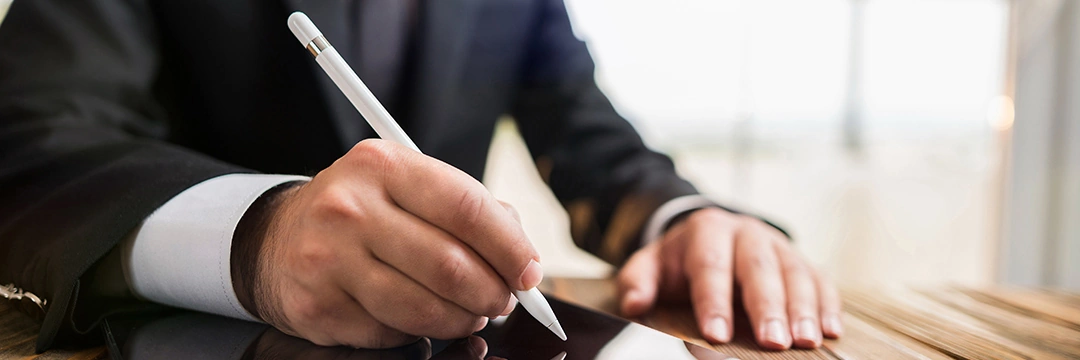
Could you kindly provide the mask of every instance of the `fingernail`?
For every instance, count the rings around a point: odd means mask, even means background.
[[[797,321],[793,329],[794,336],[797,342],[799,342],[799,346],[806,347],[815,347],[819,345],[821,341],[820,327],[817,322],[810,318],[804,318],[804,319]]]
[[[789,336],[789,332],[785,327],[782,321],[778,319],[773,319],[771,320],[767,320],[763,327],[765,332],[764,337],[765,342],[781,348],[786,348],[790,346],[791,340]]]
[[[519,290],[529,290],[539,285],[543,277],[543,272],[540,264],[531,259],[521,276],[520,280],[524,288]]]
[[[822,320],[825,332],[833,336],[840,336],[843,332],[842,325],[838,316],[834,314],[824,316]]]
[[[707,331],[711,337],[720,342],[726,342],[730,340],[730,336],[728,328],[728,324],[726,320],[722,318],[715,318],[710,321],[707,327]]]

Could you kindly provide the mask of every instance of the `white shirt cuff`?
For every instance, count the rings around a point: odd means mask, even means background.
[[[124,272],[128,285],[136,296],[158,303],[252,321],[259,321],[256,317],[246,311],[239,302],[232,285],[230,258],[234,230],[249,206],[264,192],[284,182],[311,179],[303,176],[251,174],[228,174],[206,180],[189,188],[172,198],[148,217],[122,245]]]
[[[669,200],[660,206],[653,214],[650,218],[642,234],[642,246],[647,245],[658,240],[663,234],[666,225],[675,217],[687,211],[710,207],[719,205],[705,196],[699,195],[686,195]]]

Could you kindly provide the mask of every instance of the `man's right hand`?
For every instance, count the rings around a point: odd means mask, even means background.
[[[510,288],[525,290],[537,286],[543,277],[538,254],[525,235],[512,208],[499,202],[476,180],[456,168],[402,146],[383,140],[364,140],[305,185],[285,190],[269,218],[255,268],[253,298],[259,317],[284,332],[323,345],[344,345],[367,348],[383,348],[406,344],[421,336],[444,339],[464,337],[484,327],[489,317],[510,313],[513,305]]]

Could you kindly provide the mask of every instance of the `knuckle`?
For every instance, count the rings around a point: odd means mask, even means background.
[[[366,219],[367,215],[359,202],[354,201],[354,197],[350,190],[343,186],[328,186],[320,191],[316,196],[314,200],[314,208],[317,214],[321,217],[332,219],[346,219],[352,222],[361,222]]]
[[[519,213],[514,206],[506,202],[500,201],[499,202],[506,210],[511,216],[513,218],[519,222],[521,221],[520,215]]]
[[[500,292],[500,294],[493,296],[489,296],[485,298],[490,299],[488,303],[484,308],[484,315],[495,316],[500,314],[506,305],[509,301],[509,292]]]
[[[764,271],[774,271],[777,267],[777,262],[774,256],[770,256],[770,254],[763,252],[754,252],[742,257],[741,259],[745,264],[749,271],[756,273],[767,273]]]
[[[704,281],[709,278],[728,278],[732,277],[733,271],[729,266],[725,266],[715,263],[709,263],[699,268],[699,271],[695,272],[691,272],[687,271],[687,274],[693,274],[693,280],[699,280]]]
[[[438,281],[438,285],[444,293],[457,294],[464,290],[468,277],[469,260],[463,250],[457,249],[444,252],[437,260],[436,267],[441,281]]]
[[[358,160],[384,157],[388,156],[390,151],[387,143],[378,139],[365,139],[354,145],[346,155],[348,157],[354,157]]]
[[[445,329],[447,324],[442,324],[445,318],[445,311],[439,302],[434,301],[418,305],[414,310],[413,315],[407,322],[407,327],[420,331],[427,329]]]
[[[487,198],[479,192],[474,190],[469,189],[462,192],[457,205],[458,212],[455,212],[460,216],[459,220],[465,224],[471,225],[480,223],[482,220],[482,215],[487,205]]]
[[[489,279],[485,277],[473,276],[475,272],[471,271],[475,264],[464,249],[454,249],[445,252],[438,260],[436,268],[441,277],[436,283],[436,293],[444,294],[450,299],[470,304],[467,308],[480,314],[493,315],[499,314],[509,299],[509,291],[503,287],[497,278]]]
[[[392,168],[397,161],[398,149],[391,142],[378,139],[366,139],[353,146],[350,150],[343,158],[351,165],[362,167],[387,170]]]
[[[517,212],[515,207],[511,204],[507,202],[503,201],[499,201],[500,204],[508,211],[515,213]]]
[[[689,273],[697,272],[694,270],[704,270],[711,273],[722,272],[726,272],[730,271],[728,263],[725,260],[725,256],[719,251],[700,251],[692,253],[687,256],[687,260],[685,264]]]
[[[292,257],[294,266],[300,271],[310,274],[321,274],[336,264],[337,260],[337,253],[332,247],[328,246],[320,241],[306,241],[300,243],[296,248]]]
[[[786,279],[790,279],[796,281],[804,282],[808,284],[811,277],[806,266],[800,262],[796,261],[791,261],[784,265],[783,271],[783,275]]]

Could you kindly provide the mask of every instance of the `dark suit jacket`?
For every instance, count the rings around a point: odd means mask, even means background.
[[[341,53],[349,55],[351,20],[336,8],[347,1],[313,1],[329,8],[309,8],[299,0],[69,0],[16,0],[0,30],[0,284],[12,283],[49,300],[37,348],[68,343],[87,330],[70,321],[79,297],[80,277],[150,213],[179,192],[206,179],[228,173],[256,172],[312,174],[330,164],[353,144],[374,134],[287,29],[286,18],[294,9],[306,10]],[[617,114],[593,81],[594,65],[583,43],[573,36],[562,0],[422,0],[414,52],[404,79],[406,91],[394,115],[423,151],[480,179],[497,117],[512,114],[545,180],[570,214],[576,244],[612,263],[620,264],[637,245],[643,221],[664,201],[696,191],[675,174],[670,159],[646,148],[632,127]]]

